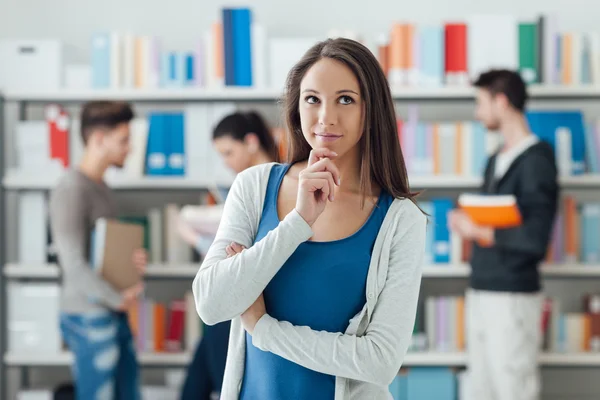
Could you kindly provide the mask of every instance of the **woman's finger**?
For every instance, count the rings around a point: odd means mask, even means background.
[[[325,157],[337,157],[337,153],[336,153],[329,149],[325,148],[312,149],[309,155],[308,162],[308,166],[312,165],[320,160]]]
[[[308,167],[304,172],[322,172],[326,171],[332,174],[335,183],[339,185],[340,179],[340,175],[339,170],[335,164],[328,158],[325,158]]]
[[[333,175],[329,172],[309,172],[304,175],[303,179],[306,179],[316,184],[316,181],[320,181],[325,180],[328,187],[327,190],[320,189],[326,194],[323,200],[329,198],[330,202],[334,200],[335,186]]]
[[[232,246],[232,248],[236,253],[240,253],[243,249],[243,248],[244,247],[239,244],[234,242],[231,246]]]

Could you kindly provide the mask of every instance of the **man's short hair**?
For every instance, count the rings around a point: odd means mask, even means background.
[[[105,129],[110,130],[115,128],[122,123],[129,123],[134,117],[134,113],[130,104],[126,102],[110,101],[93,101],[85,104],[82,109],[81,116],[81,134],[84,144],[87,144],[90,135],[97,129]]]
[[[528,96],[525,83],[518,72],[506,69],[494,69],[481,73],[473,84],[476,87],[488,90],[493,95],[500,94],[504,94],[513,108],[521,112],[524,111]]]

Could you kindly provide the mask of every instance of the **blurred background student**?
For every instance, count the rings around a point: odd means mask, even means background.
[[[485,400],[538,400],[541,393],[538,359],[541,342],[541,315],[543,295],[539,267],[545,257],[552,232],[560,195],[554,151],[548,143],[540,140],[529,128],[525,115],[526,103],[528,97],[525,83],[517,71],[501,69],[483,72],[473,84],[477,90],[476,105],[476,117],[491,131],[497,131],[502,137],[502,147],[487,160],[481,193],[488,195],[515,195],[523,221],[520,226],[508,228],[495,228],[477,225],[461,210],[451,211],[449,218],[450,228],[464,238],[473,241],[473,251],[470,262],[471,268],[470,286],[466,294],[468,361],[472,399]]]
[[[223,158],[226,165],[237,174],[246,169],[260,164],[279,161],[279,150],[271,130],[263,118],[256,112],[237,112],[227,116],[218,123],[213,132],[213,145]],[[181,400],[207,400],[220,392],[224,373],[229,338],[230,322],[227,321],[213,326],[205,326],[203,336],[197,347],[192,361],[189,365],[181,396]],[[212,206],[184,206],[181,211],[179,225],[179,234],[203,256],[210,247],[219,224],[222,206],[228,190],[224,189],[214,197],[221,197],[220,204]]]

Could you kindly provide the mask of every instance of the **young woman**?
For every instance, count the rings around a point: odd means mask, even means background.
[[[389,385],[397,374],[409,346],[415,318],[425,247],[426,217],[416,205],[408,183],[406,168],[398,141],[394,105],[384,73],[370,50],[357,42],[346,39],[330,39],[313,46],[289,73],[285,95],[286,117],[289,135],[289,164],[268,163],[248,169],[237,176],[225,204],[222,221],[213,243],[193,282],[193,290],[198,313],[208,325],[232,319],[229,349],[222,393],[224,399],[260,400],[296,399],[390,399]]]
[[[262,117],[255,112],[242,113],[238,112],[226,117],[218,123],[213,132],[213,144],[224,160],[227,166],[237,173],[253,166],[278,160],[278,148],[271,131]],[[227,352],[230,326],[230,321],[224,321],[213,326],[205,326],[204,335],[198,346],[193,359],[188,368],[188,373],[181,395],[181,400],[209,400],[212,393],[217,393],[221,390]],[[220,218],[219,205],[206,208],[186,206],[182,209],[179,228],[181,236],[204,256],[215,236],[210,231],[210,226],[218,224]],[[209,225],[208,230],[201,227]],[[221,195],[226,197],[226,190]]]

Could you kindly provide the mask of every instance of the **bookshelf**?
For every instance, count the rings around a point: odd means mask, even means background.
[[[42,103],[54,101],[67,102],[78,102],[92,100],[108,99],[139,102],[163,102],[167,101],[176,102],[205,101],[271,101],[278,100],[281,96],[281,90],[270,88],[258,88],[228,87],[220,89],[211,89],[190,87],[184,88],[96,89],[83,90],[63,89],[56,91],[7,91],[4,95],[6,101],[13,102]],[[474,98],[474,91],[470,86],[458,86],[420,87],[409,86],[403,87],[392,87],[392,95],[395,100],[458,100],[462,99],[469,100]],[[600,99],[600,86],[588,84],[584,85],[559,85],[533,84],[528,87],[530,94],[534,99],[544,100],[587,99]]]
[[[447,366],[464,367],[467,362],[467,353],[459,352],[408,352],[401,367],[430,366]],[[7,353],[4,358],[5,365],[13,367],[45,367],[68,366],[72,363],[72,354],[66,351],[58,354],[15,354]],[[540,364],[545,367],[563,367],[567,366],[590,367],[600,367],[600,354],[588,353],[565,354],[561,353],[541,353],[539,360]],[[185,367],[190,361],[193,355],[188,352],[174,353],[143,353],[138,353],[138,359],[141,365],[148,367]]]
[[[58,178],[18,173],[7,173],[4,157],[5,136],[3,120],[6,102],[16,104],[19,120],[25,120],[28,106],[56,102],[77,104],[89,100],[110,98],[140,103],[181,103],[229,101],[238,103],[251,102],[275,103],[280,98],[280,90],[229,88],[218,90],[211,90],[191,88],[176,89],[102,90],[64,90],[53,92],[8,92],[0,96],[0,173],[1,177],[0,194],[0,228],[6,233],[6,214],[5,197],[8,192],[31,191],[49,191]],[[69,352],[54,354],[19,354],[7,352],[6,333],[6,303],[11,300],[6,298],[6,283],[10,280],[54,280],[60,277],[58,266],[51,264],[27,265],[16,263],[7,263],[5,247],[7,241],[4,237],[0,243],[0,264],[3,268],[0,274],[0,344],[1,361],[0,366],[0,382],[6,382],[6,368],[19,368],[68,366],[73,358]],[[116,190],[163,191],[167,190],[198,191],[206,189],[218,182],[210,179],[191,179],[172,177],[146,177],[139,179],[120,179],[109,183]],[[392,89],[395,101],[473,101],[473,92],[469,87],[407,88]],[[600,86],[562,86],[532,85],[530,91],[533,100],[600,100]],[[479,177],[432,176],[413,176],[410,180],[412,188],[452,191],[477,188],[481,181]],[[600,279],[600,264],[566,264],[542,265],[542,277],[550,279]],[[408,352],[403,366],[446,366],[465,367],[467,358],[465,353]],[[543,353],[540,358],[541,365],[547,367],[600,367],[600,354],[586,353]],[[198,264],[152,264],[148,268],[145,278],[155,280],[192,280],[198,268]],[[141,352],[139,356],[140,364],[145,367],[186,367],[191,357],[191,353],[155,353]],[[453,265],[436,264],[424,266],[423,279],[467,279],[469,275],[469,266],[462,264]],[[600,174],[560,178],[562,188],[580,190],[600,190]]]
[[[29,264],[7,263],[3,270],[4,277],[8,279],[57,279],[60,275],[60,271],[57,265],[53,264],[27,265]],[[600,264],[557,264],[555,265],[541,265],[541,272],[543,278],[600,278]],[[150,279],[194,279],[200,264],[178,265],[174,264],[150,264],[147,268],[145,278]],[[470,274],[470,266],[463,264],[434,264],[423,267],[423,278],[468,278]]]
[[[203,180],[172,177],[145,177],[138,179],[121,179],[107,180],[113,189],[118,190],[165,190],[169,189],[184,190],[193,190],[206,189],[216,184],[231,184],[227,181]],[[411,187],[417,189],[475,189],[480,185],[481,179],[474,177],[452,176],[454,175],[422,176],[417,175],[410,178]],[[3,187],[10,190],[51,190],[59,177],[46,177],[10,171],[3,179]],[[589,175],[560,178],[561,187],[569,189],[594,189],[600,187],[600,175]]]

